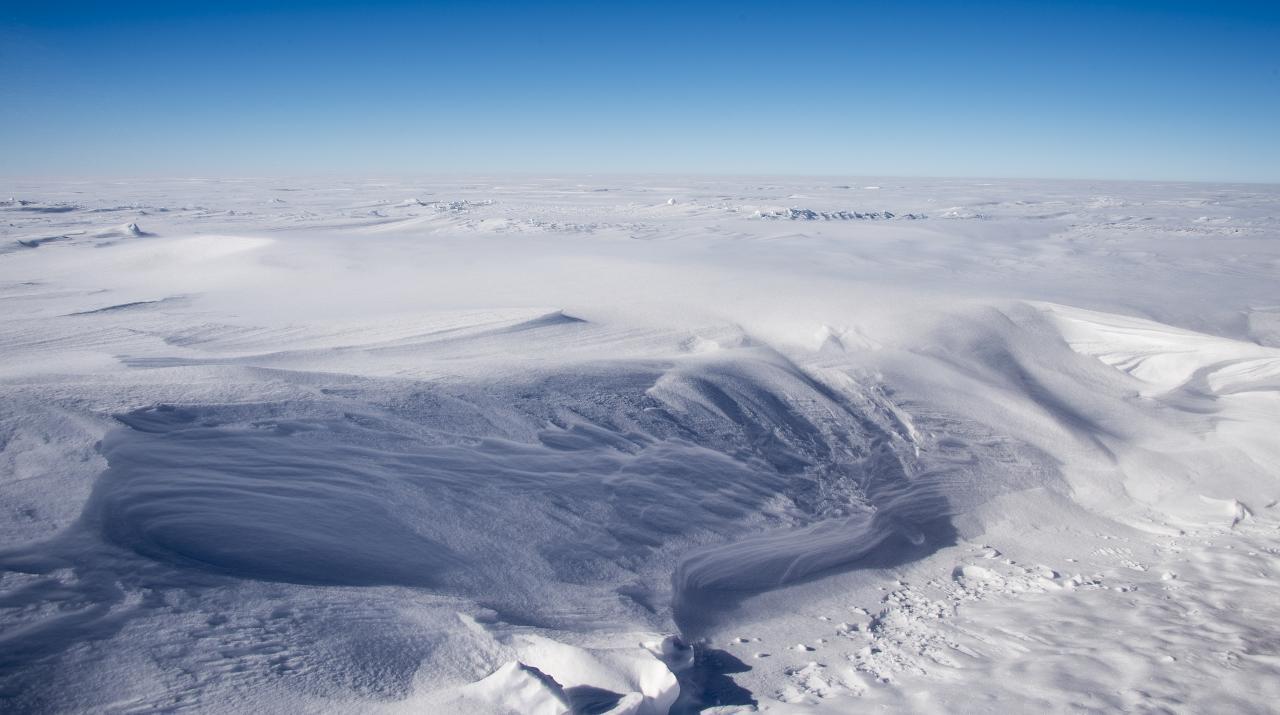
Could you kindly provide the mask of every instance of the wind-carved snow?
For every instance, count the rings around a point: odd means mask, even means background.
[[[408,416],[353,412],[328,402],[275,405],[168,405],[143,408],[117,416],[124,426],[108,432],[100,448],[109,468],[97,481],[80,525],[110,542],[156,561],[238,577],[307,584],[419,586],[466,594],[516,621],[556,621],[597,607],[554,592],[556,579],[591,587],[583,597],[611,597],[620,588],[647,609],[670,598],[677,623],[689,630],[738,597],[800,581],[855,563],[874,549],[878,559],[908,557],[951,540],[946,497],[929,479],[912,480],[896,451],[906,444],[836,391],[818,384],[770,348],[739,348],[746,354],[683,359],[672,365],[605,366],[541,375],[533,384],[453,386],[447,405],[401,404]],[[648,561],[674,541],[730,541],[694,550],[675,563],[674,590],[638,579]],[[520,572],[538,563],[554,583],[527,583]],[[429,408],[432,422],[453,427],[447,432],[428,428],[410,415]],[[558,318],[531,329],[555,330],[566,323]],[[527,595],[544,590],[546,609]],[[500,416],[505,428],[498,434],[487,424]],[[484,523],[485,534],[474,534],[467,525]],[[459,430],[466,424],[484,424],[482,431]]]
[[[531,179],[419,182],[211,181],[7,186],[0,256],[0,709],[17,711],[280,710],[533,713],[846,712],[864,707],[925,713],[1000,709],[1263,711],[1277,696],[1275,609],[1278,383],[1276,193],[1269,187],[878,180],[846,182],[617,179],[604,184]],[[874,190],[877,212],[850,211],[851,191]]]

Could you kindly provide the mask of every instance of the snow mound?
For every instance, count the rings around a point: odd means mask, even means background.
[[[142,237],[152,236],[153,234],[142,230],[137,223],[132,222],[116,227],[102,230],[93,235],[105,238],[115,237],[119,238]]]
[[[517,661],[513,661],[504,665],[484,679],[441,698],[436,705],[454,712],[468,712],[480,715],[571,715],[573,711],[563,687],[538,669]]]
[[[952,207],[942,211],[940,217],[948,219],[982,219],[987,217],[984,214],[965,207]]]

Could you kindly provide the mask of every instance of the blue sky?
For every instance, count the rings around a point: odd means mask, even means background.
[[[581,172],[754,173],[1114,178],[1280,182],[1280,2],[750,2],[418,2],[45,2],[0,0],[0,173],[32,175]]]

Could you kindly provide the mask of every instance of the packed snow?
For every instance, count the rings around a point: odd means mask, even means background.
[[[1280,263],[1280,186],[945,180],[628,177],[471,177],[411,180],[227,179],[5,181],[0,217],[0,709],[7,712],[770,713],[1044,711],[1270,712],[1280,694]]]

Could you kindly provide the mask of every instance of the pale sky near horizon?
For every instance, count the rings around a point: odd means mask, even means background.
[[[975,176],[1280,182],[1280,3],[1272,2],[839,2],[570,3],[462,2],[19,2],[0,0],[0,175],[54,175],[549,172],[635,172]]]

